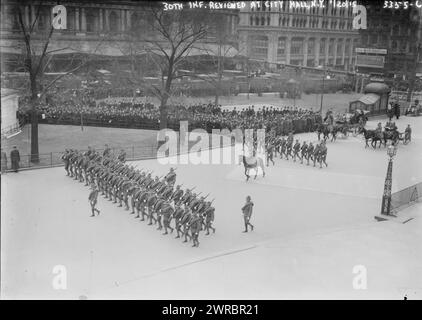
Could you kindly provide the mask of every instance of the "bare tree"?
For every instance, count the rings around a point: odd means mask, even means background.
[[[213,46],[201,46],[197,48],[201,54],[198,60],[202,60],[204,56],[208,57],[207,61],[211,62],[212,68],[215,73],[201,75],[199,74],[192,74],[191,77],[202,80],[214,87],[215,91],[214,100],[214,105],[219,105],[219,98],[222,92],[222,81],[224,73],[224,66],[226,59],[231,58],[235,55],[241,54],[232,46],[231,46],[227,40],[227,36],[219,32],[217,35],[217,43]]]
[[[160,8],[152,6],[148,13],[149,17],[147,24],[151,32],[134,32],[133,39],[135,45],[131,47],[130,52],[134,62],[141,53],[146,54],[149,62],[155,66],[159,73],[159,83],[153,83],[144,80],[137,73],[138,82],[151,89],[152,94],[160,100],[160,129],[167,128],[167,103],[172,93],[172,87],[173,81],[181,77],[178,73],[183,61],[188,57],[195,44],[206,38],[208,18],[206,12],[194,11],[196,12],[178,11],[165,12]]]
[[[67,47],[49,50],[50,45],[54,31],[55,30],[52,24],[51,6],[47,7],[42,5],[42,1],[39,1],[38,5],[31,6],[31,10],[36,10],[32,15],[25,14],[23,5],[17,5],[15,12],[21,34],[23,39],[22,56],[23,60],[21,66],[24,71],[28,73],[29,81],[29,100],[31,116],[31,162],[39,162],[38,120],[37,106],[48,91],[56,82],[65,76],[79,69],[87,63],[87,59],[83,58],[77,53],[72,55],[63,71],[52,79],[45,76],[55,54],[71,49]]]

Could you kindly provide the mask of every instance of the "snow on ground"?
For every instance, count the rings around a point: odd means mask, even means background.
[[[63,168],[32,170],[2,176],[2,248],[1,252],[2,298],[13,299],[51,298],[55,299],[102,298],[180,299],[191,298],[270,298],[402,298],[405,293],[409,298],[421,296],[422,263],[420,203],[407,209],[414,219],[405,224],[390,222],[375,222],[374,215],[379,213],[387,162],[386,149],[365,149],[362,137],[351,137],[328,144],[328,168],[320,169],[276,158],[276,165],[266,168],[267,177],[245,182],[242,165],[177,165],[178,182],[191,186],[215,199],[217,232],[209,236],[200,235],[200,248],[194,248],[171,235],[166,236],[103,198],[99,198],[100,217],[89,218],[88,189],[81,184],[65,176]],[[409,122],[413,128],[413,140],[408,146],[400,144],[393,171],[393,192],[422,181],[421,159],[422,129],[420,118],[401,118],[397,123],[401,132]],[[256,204],[252,220],[256,227],[255,231],[244,235],[241,211],[246,195],[250,195]],[[363,265],[367,268],[368,290],[354,290],[352,286],[355,265]],[[52,285],[54,277],[53,268],[58,265],[65,265],[67,273],[67,290],[55,290]],[[171,165],[161,165],[156,159],[133,163],[163,175]],[[299,139],[315,140],[315,134],[302,134]],[[367,126],[376,126],[375,120]]]

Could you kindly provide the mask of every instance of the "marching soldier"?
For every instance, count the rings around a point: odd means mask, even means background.
[[[201,229],[201,220],[198,213],[194,213],[190,222],[189,221],[190,226],[192,241],[193,239],[193,243],[192,247],[197,247],[199,246],[199,242],[198,237],[199,239],[199,233]]]
[[[139,207],[138,205],[139,201],[139,197],[143,190],[141,189],[139,185],[135,185],[135,186],[132,192],[131,203],[131,205],[132,209],[131,214],[135,214],[135,209],[137,212],[137,217],[139,217]]]
[[[301,148],[301,164],[303,164],[303,159],[306,158],[307,154],[308,145],[307,145],[306,141],[304,141]]]
[[[313,160],[312,157],[313,157],[314,147],[311,141],[310,143],[307,150],[307,157],[306,155],[307,161],[307,165],[309,165],[309,161],[310,159]]]
[[[173,233],[174,229],[170,226],[170,224],[174,211],[174,210],[168,202],[165,202],[162,207],[161,210],[163,218],[163,224],[165,232],[162,234],[167,235],[168,233],[167,231],[168,227],[171,231],[169,232]]]
[[[165,199],[161,198],[158,198],[158,196],[157,196],[157,200],[154,206],[154,211],[156,214],[156,220],[158,223],[158,225],[157,230],[161,230],[163,228],[162,221],[162,212],[161,210],[163,206],[165,203]]]
[[[139,211],[142,214],[141,221],[144,221],[146,216],[148,219],[149,215],[149,212],[147,212],[148,208],[147,203],[148,199],[152,194],[153,193],[147,190],[145,188],[140,195],[138,199],[138,205],[139,209],[138,210],[138,214],[135,218],[139,218]]]
[[[294,152],[293,158],[294,160],[295,163],[296,161],[296,157],[300,158],[299,152],[301,147],[300,143],[298,139],[296,139],[296,142],[293,148]]]
[[[124,149],[121,149],[121,150],[118,156],[118,160],[122,162],[123,163],[125,162],[126,158],[126,153]]]
[[[322,142],[320,148],[320,159],[319,157],[320,168],[322,168],[322,161],[328,168],[328,164],[326,162],[327,150],[327,146],[326,148],[325,142]]]
[[[269,162],[270,160],[273,164],[273,167],[275,164],[273,159],[274,155],[274,146],[270,141],[267,146],[266,155],[267,153],[267,166],[269,166]]]
[[[172,195],[171,198],[174,202],[175,204],[179,204],[184,194],[184,191],[182,190],[180,185],[177,185],[175,190]]]
[[[170,168],[170,172],[165,176],[165,180],[168,185],[174,185],[176,180],[176,174],[174,168]]]
[[[183,226],[183,234],[185,238],[186,239],[182,242],[187,242],[187,240],[188,236],[191,240],[192,238],[189,234],[189,222],[192,216],[192,212],[190,208],[187,206],[185,206],[185,208],[183,216],[181,217],[180,224],[182,228]]]
[[[109,144],[105,144],[105,148],[103,152],[103,157],[106,158],[111,156],[111,150],[108,145]]]
[[[181,232],[180,227],[181,229],[181,218],[184,216],[185,212],[181,205],[177,204],[175,206],[175,210],[173,214],[173,217],[175,221],[175,228],[177,232],[177,234],[176,238],[180,238],[180,236],[179,232]]]
[[[281,140],[280,147],[281,147],[280,158],[281,160],[283,156],[283,153],[287,158],[286,153],[287,155],[287,142],[285,138],[284,139],[284,135]]]
[[[314,167],[315,167],[317,160],[319,163],[320,159],[319,161],[320,153],[320,145],[318,144],[316,144],[313,155],[313,159]]]
[[[203,215],[205,216],[205,227],[207,232],[206,235],[209,235],[209,229],[213,229],[213,233],[215,233],[215,229],[212,225],[212,224],[214,220],[214,216],[215,208],[211,206],[211,202],[207,202],[208,206],[205,210]]]
[[[166,198],[166,201],[170,201],[170,199],[173,193],[173,185],[167,185],[162,192],[161,195],[165,200]]]
[[[288,157],[289,155],[292,156],[291,151],[292,151],[293,143],[293,135],[294,134],[290,133],[287,140],[286,147],[286,160],[290,159]]]
[[[157,223],[157,219],[153,216],[154,210],[154,206],[158,199],[158,196],[151,191],[150,190],[146,203],[147,215],[149,219],[149,221],[148,225],[152,225],[152,220],[154,220],[154,224]]]

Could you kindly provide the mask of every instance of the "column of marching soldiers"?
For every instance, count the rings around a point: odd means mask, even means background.
[[[176,177],[175,171],[172,167],[166,176],[152,178],[152,172],[137,169],[124,163],[124,159],[116,157],[106,150],[103,155],[90,148],[87,152],[81,152],[77,150],[66,150],[62,158],[65,164],[65,169],[68,176],[85,183],[85,186],[91,186],[96,193],[94,199],[90,199],[93,216],[95,211],[99,214],[99,210],[95,208],[96,201],[99,191],[108,201],[118,202],[121,208],[124,203],[126,211],[131,208],[131,214],[136,214],[135,218],[140,218],[141,221],[148,221],[148,225],[158,224],[157,230],[164,230],[164,235],[175,230],[177,234],[176,238],[184,238],[184,242],[193,241],[193,247],[199,247],[199,234],[201,230],[206,230],[206,235],[210,235],[210,229],[215,233],[213,225],[215,208],[211,205],[213,201],[205,201],[208,196],[202,196],[193,192],[194,188],[183,190],[179,184],[174,188]],[[175,225],[170,226],[173,220]]]
[[[311,141],[308,145],[304,140],[302,146],[297,138],[294,144],[294,138],[291,132],[286,139],[284,136],[278,137],[270,137],[266,143],[267,165],[268,167],[270,160],[274,164],[273,157],[279,153],[282,160],[284,154],[285,159],[289,161],[289,155],[295,163],[297,158],[302,164],[305,159],[308,166],[310,163],[310,159],[313,163],[314,168],[317,162],[322,169],[322,163],[324,163],[326,167],[328,165],[326,161],[327,153],[327,147],[324,139],[319,144],[317,143],[314,145]]]

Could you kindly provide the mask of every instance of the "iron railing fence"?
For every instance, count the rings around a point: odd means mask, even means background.
[[[122,149],[126,154],[126,160],[130,161],[137,160],[141,160],[157,158],[157,156],[162,156],[158,152],[159,146],[157,140],[148,144],[113,147],[111,149],[114,155],[118,156]],[[19,165],[20,169],[30,169],[54,167],[64,165],[62,158],[65,150],[57,152],[43,153],[38,154],[38,162],[32,162],[33,158],[31,154],[21,154]],[[224,147],[235,144],[235,138],[231,136],[231,139],[221,139],[223,135],[218,135],[220,139],[218,145],[215,145],[215,137],[213,140],[213,135],[209,135],[208,149]],[[6,159],[2,159],[1,166],[1,171],[12,171],[12,165],[10,160],[7,156]],[[176,154],[170,154],[170,156],[184,154],[180,147],[180,141],[178,141]],[[188,152],[198,141],[188,141]],[[96,149],[101,155],[105,149]],[[80,151],[84,152],[88,149],[77,149]],[[168,152],[164,155],[169,156]]]
[[[417,184],[416,184],[392,194],[391,199],[391,208],[396,212],[397,212],[421,200],[418,199],[422,198],[422,182],[421,182]]]

